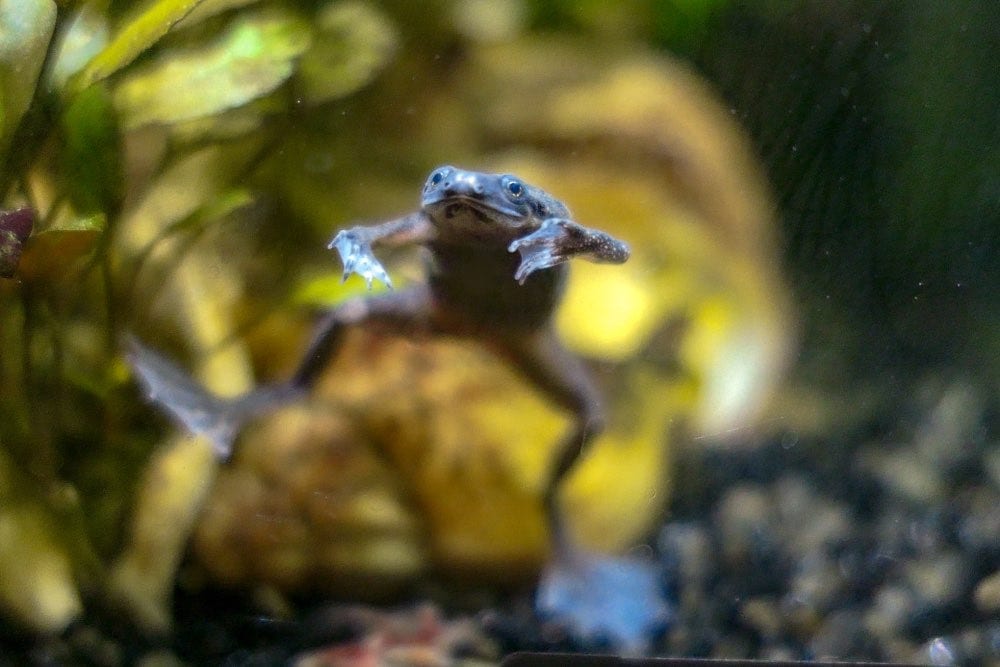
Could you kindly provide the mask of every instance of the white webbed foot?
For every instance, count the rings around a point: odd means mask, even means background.
[[[371,289],[373,280],[379,280],[391,289],[392,287],[391,279],[378,259],[374,256],[369,242],[363,239],[356,229],[347,229],[337,233],[328,245],[328,249],[336,249],[340,256],[344,267],[343,281],[347,279],[352,273],[356,273],[364,279],[369,290]]]

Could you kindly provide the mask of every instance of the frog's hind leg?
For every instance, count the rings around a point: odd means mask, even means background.
[[[358,325],[400,333],[415,330],[430,330],[434,308],[429,289],[425,286],[416,286],[399,292],[389,292],[351,299],[337,306],[324,317],[317,326],[312,340],[289,384],[299,390],[306,390],[312,387],[320,373],[339,348],[348,329]]]
[[[642,654],[648,649],[651,639],[665,628],[672,613],[659,580],[660,574],[654,563],[631,557],[604,556],[579,549],[568,534],[558,502],[558,492],[567,476],[604,425],[602,399],[583,362],[561,346],[552,332],[546,331],[500,346],[500,350],[534,383],[575,416],[574,426],[561,442],[550,472],[544,498],[544,507],[549,519],[554,558],[542,574],[536,597],[536,609],[548,621],[565,628],[586,646],[608,646],[626,654]]]
[[[292,379],[284,383],[260,387],[235,398],[222,398],[209,392],[173,362],[131,337],[126,340],[127,358],[148,397],[191,433],[205,436],[211,441],[218,456],[224,460],[229,458],[233,443],[244,423],[255,417],[298,399],[308,391],[327,362],[336,351],[347,328],[360,324],[385,327],[395,331],[402,331],[428,323],[431,310],[431,301],[428,290],[422,286],[406,290],[350,300],[333,309],[320,323],[313,340]]]
[[[270,410],[297,397],[297,391],[286,385],[259,388],[236,398],[223,398],[213,394],[199,384],[185,371],[164,356],[142,344],[138,339],[130,336],[126,340],[127,358],[139,382],[143,387],[149,399],[157,404],[191,433],[205,436],[211,441],[218,457],[226,460],[231,452],[232,444],[244,422],[256,415]]]
[[[556,557],[569,557],[574,552],[565,529],[563,516],[559,509],[558,494],[563,481],[579,460],[589,444],[603,431],[605,421],[603,400],[584,363],[563,347],[551,331],[546,330],[500,343],[500,352],[536,386],[548,395],[558,404],[571,412],[574,419],[571,429],[560,442],[545,487],[543,500]]]

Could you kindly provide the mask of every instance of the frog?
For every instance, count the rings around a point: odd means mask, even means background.
[[[560,344],[551,322],[564,291],[570,259],[579,257],[594,262],[620,264],[628,260],[631,248],[623,241],[573,221],[567,206],[540,188],[510,174],[483,173],[446,165],[432,170],[424,183],[419,211],[373,226],[356,226],[337,232],[327,247],[338,252],[343,263],[345,280],[355,273],[363,278],[370,291],[374,280],[392,288],[391,280],[372,247],[417,244],[426,248],[426,282],[412,287],[354,299],[331,311],[320,324],[290,384],[297,389],[308,390],[327,363],[348,328],[361,325],[395,331],[410,331],[478,340],[514,367],[556,404],[573,414],[573,425],[557,448],[558,454],[544,486],[543,503],[555,546],[561,549],[566,542],[556,491],[587,447],[603,429],[605,418],[602,400],[583,362]]]
[[[209,436],[220,458],[228,458],[241,426],[249,418],[305,395],[315,384],[354,326],[387,333],[455,337],[480,343],[518,371],[545,396],[572,416],[571,423],[559,444],[544,483],[541,500],[549,531],[553,564],[541,579],[538,604],[557,616],[569,616],[585,608],[609,604],[607,591],[628,590],[628,600],[610,603],[626,610],[617,615],[632,618],[636,604],[643,619],[663,617],[655,591],[655,576],[645,565],[594,558],[573,543],[559,507],[559,489],[606,424],[604,401],[583,360],[561,344],[552,323],[566,284],[570,260],[578,258],[598,263],[623,264],[632,253],[627,242],[575,222],[564,202],[513,174],[480,172],[447,165],[432,169],[423,186],[419,210],[379,224],[350,226],[336,233],[327,246],[341,257],[344,282],[354,274],[363,278],[369,292],[342,302],[322,316],[298,365],[285,383],[256,389],[234,400],[210,396],[168,361],[133,341],[129,359],[149,394],[193,432]],[[410,245],[423,246],[426,280],[397,291],[374,249]],[[590,610],[583,626],[603,616]],[[387,290],[371,293],[375,282],[383,283]],[[594,597],[593,581],[605,590]],[[645,599],[636,589],[650,589]],[[608,631],[599,622],[595,632]]]

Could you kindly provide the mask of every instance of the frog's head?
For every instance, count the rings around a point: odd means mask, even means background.
[[[451,166],[441,166],[431,172],[423,188],[422,207],[439,227],[443,225],[475,233],[477,225],[485,233],[484,225],[496,230],[522,230],[536,227],[546,219],[556,217],[565,218],[570,216],[566,207],[539,188],[528,184],[515,176],[507,174],[491,174],[464,170]]]

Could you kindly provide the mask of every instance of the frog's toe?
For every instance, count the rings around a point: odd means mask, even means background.
[[[344,269],[343,278],[345,282],[351,274],[356,273],[364,279],[368,288],[371,289],[373,280],[379,280],[390,288],[392,287],[391,280],[381,264],[375,257],[369,245],[357,239],[347,231],[341,231],[328,243],[328,248],[336,249],[341,258]]]
[[[535,247],[528,248],[523,246],[519,248],[523,259],[515,273],[515,279],[522,284],[529,275],[539,270],[549,268],[561,262],[555,255],[552,248],[547,246]]]
[[[554,266],[561,261],[556,256],[556,249],[548,238],[537,236],[537,233],[513,241],[508,247],[509,253],[518,252],[522,258],[514,277],[517,281],[522,284],[528,276],[536,271]]]
[[[529,275],[539,268],[536,262],[526,259],[521,262],[515,273],[514,278],[519,284],[523,284]]]
[[[357,240],[346,230],[342,230],[335,235],[327,245],[327,249],[336,249],[345,265],[354,257],[362,253],[362,244]]]
[[[639,655],[647,652],[653,639],[665,630],[670,620],[671,612],[658,571],[652,564],[633,558],[618,558],[587,554],[575,554],[572,559],[554,562],[545,572],[539,585],[536,601],[537,611],[549,621],[565,628],[573,637],[586,644],[605,643],[626,654]]]
[[[372,288],[373,280],[379,280],[391,289],[392,285],[391,281],[387,273],[379,262],[370,256],[362,256],[357,258],[352,264],[351,271],[358,274],[364,279],[369,290]]]
[[[127,359],[139,383],[144,389],[149,400],[165,411],[188,432],[208,438],[219,458],[225,461],[231,453],[232,445],[243,421],[250,414],[237,407],[237,402],[216,397],[198,384],[190,376],[168,359],[130,336],[126,341],[127,349]]]

